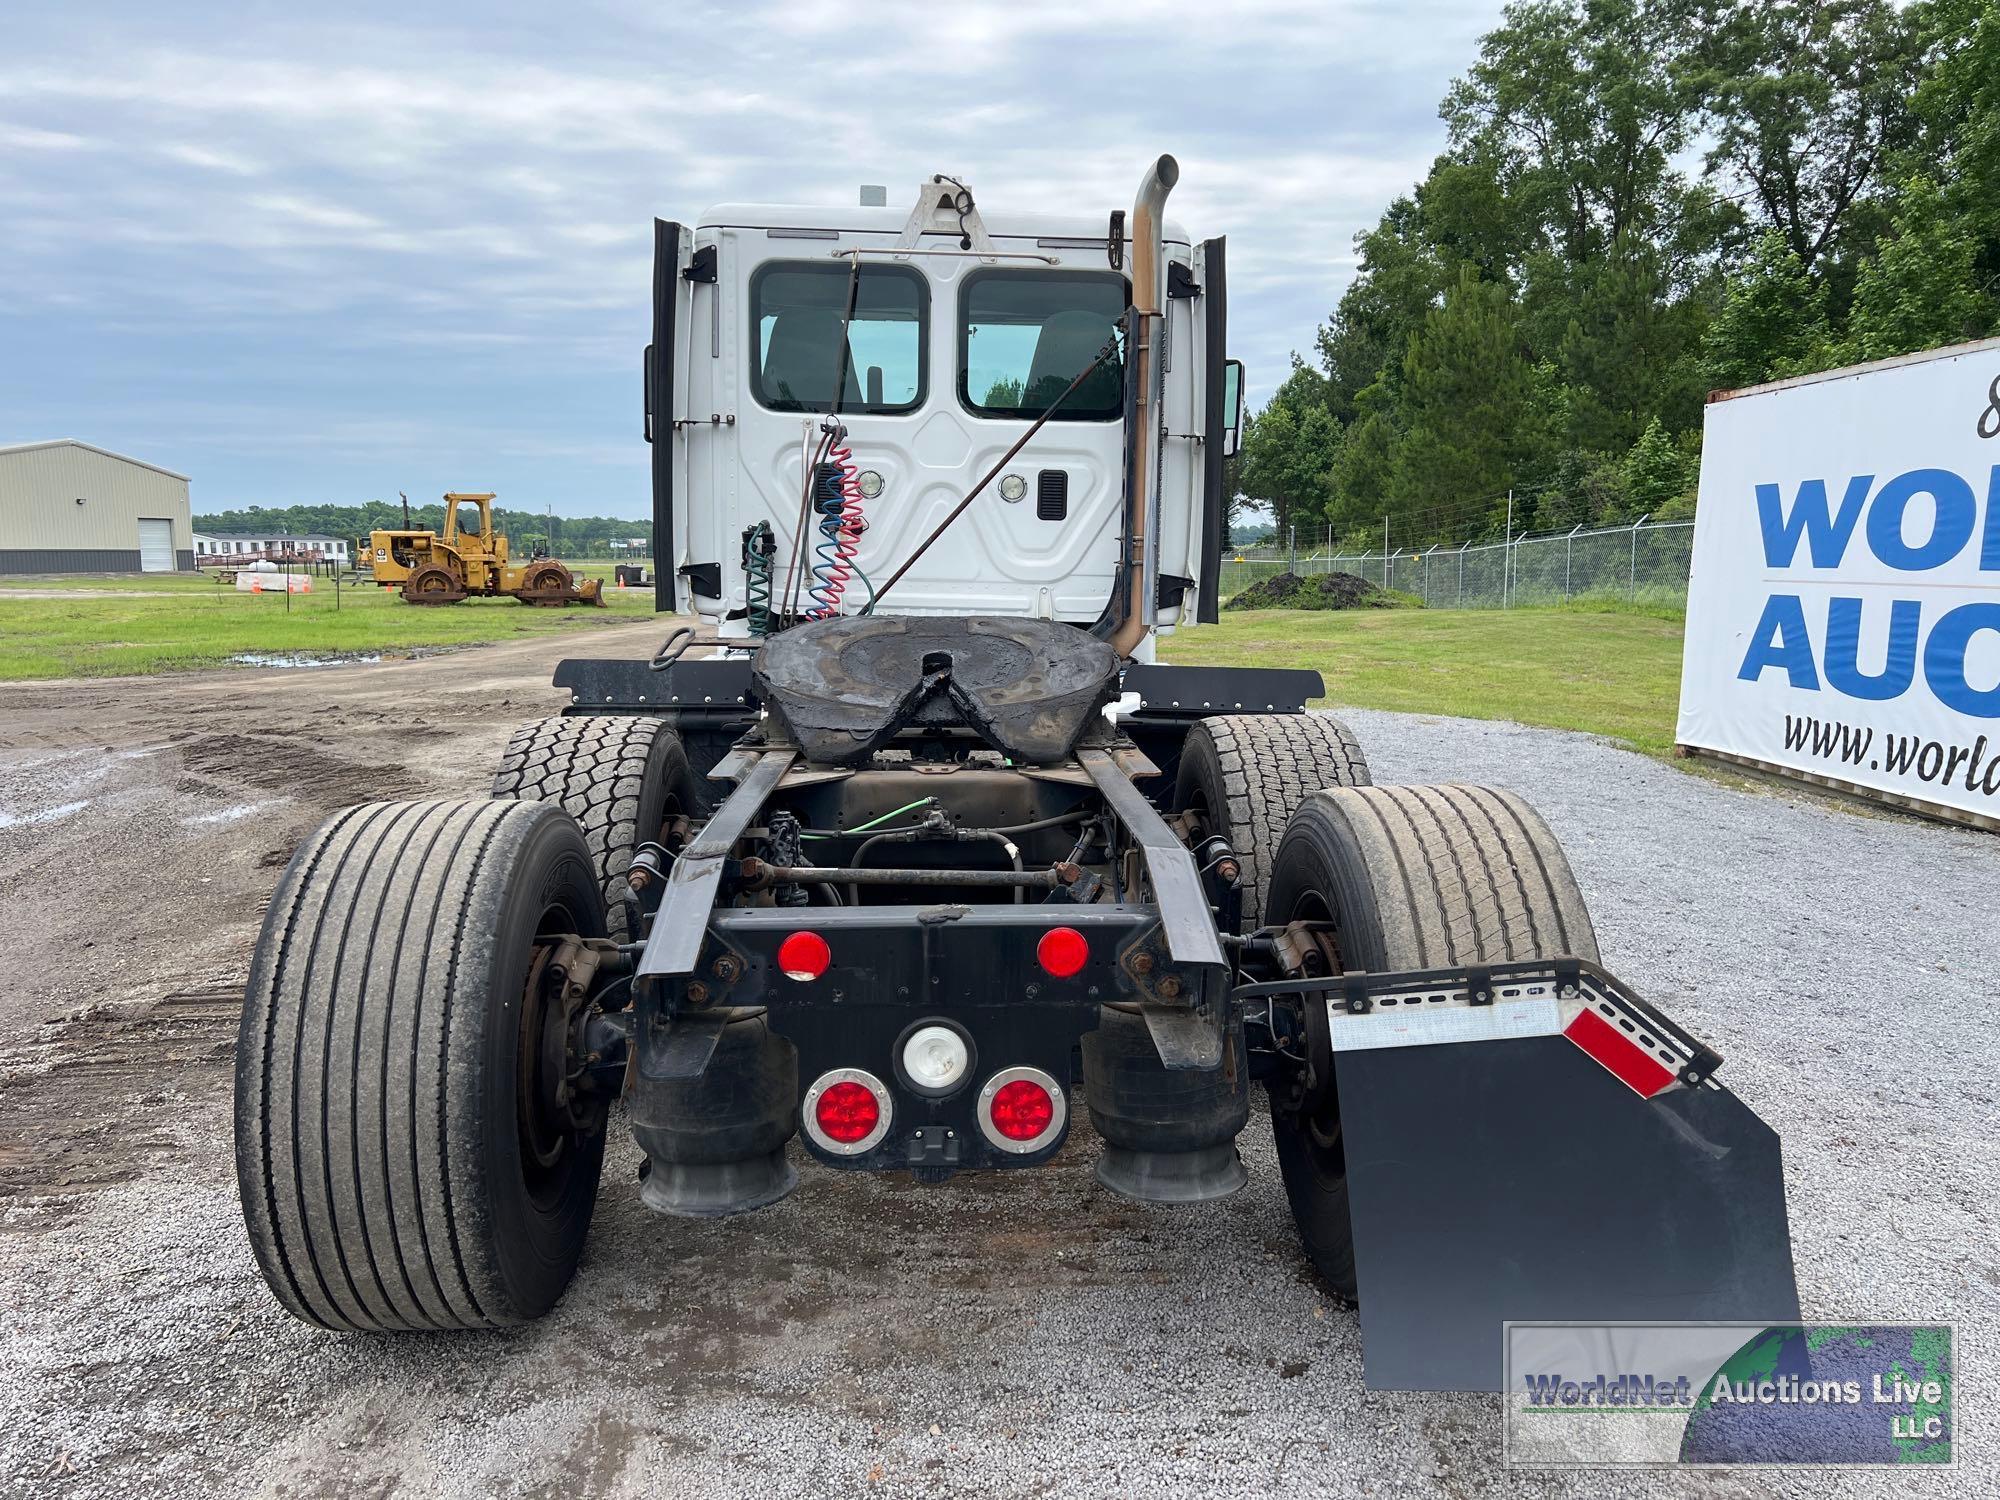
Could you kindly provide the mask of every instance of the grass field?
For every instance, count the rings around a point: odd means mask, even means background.
[[[0,593],[0,680],[140,674],[226,665],[243,654],[330,656],[386,654],[545,635],[650,613],[652,591],[604,589],[606,608],[535,609],[508,599],[471,599],[457,606],[424,608],[406,605],[391,592],[367,586],[341,588],[337,597],[329,580],[315,578],[313,594],[291,596],[289,612],[283,593],[249,594],[189,574],[20,579]],[[48,591],[44,597],[22,597],[21,589]]]
[[[1502,611],[1380,610],[1329,612],[1257,611],[1224,614],[1223,622],[1164,641],[1161,657],[1170,662],[1233,666],[1312,668],[1323,674],[1329,704],[1509,721],[1602,734],[1650,754],[1665,755],[1672,747],[1681,665],[1682,622],[1667,612],[1545,608]]]
[[[1307,667],[1323,674],[1330,704],[1496,719],[1600,733],[1657,756],[1671,749],[1680,670],[1681,622],[1672,612],[1570,608],[1492,610],[1231,611],[1220,624],[1177,635],[1162,644],[1165,661],[1233,666]],[[245,654],[343,657],[461,646],[563,631],[648,614],[652,591],[605,589],[606,609],[535,610],[509,600],[469,600],[455,607],[419,609],[373,587],[343,588],[338,600],[324,579],[306,596],[253,595],[185,574],[0,580],[0,680],[138,674],[226,665]],[[585,564],[580,571],[609,579],[610,566]],[[21,587],[62,593],[60,597],[21,597]]]

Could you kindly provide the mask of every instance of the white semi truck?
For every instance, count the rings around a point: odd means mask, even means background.
[[[672,1216],[750,1213],[797,1188],[796,1152],[834,1170],[905,1171],[925,1181],[1050,1164],[1087,1114],[1102,1189],[1184,1213],[1245,1186],[1237,1142],[1259,1087],[1303,1249],[1334,1292],[1358,1301],[1371,1386],[1497,1388],[1503,1320],[1797,1319],[1777,1136],[1715,1078],[1721,1058],[1602,968],[1584,899],[1548,827],[1513,793],[1465,785],[1379,787],[1343,724],[1306,708],[1319,674],[1155,663],[1157,634],[1213,617],[1223,536],[1223,464],[1241,416],[1228,360],[1223,241],[1195,241],[1163,217],[1178,168],[1162,156],[1127,210],[989,216],[954,178],[923,183],[911,209],[717,209],[693,227],[659,223],[647,389],[661,610],[685,617],[652,659],[566,661],[570,708],[513,736],[489,799],[367,803],[335,815],[300,848],[274,894],[246,994],[237,1076],[237,1157],[248,1234],[275,1296],[298,1316],[336,1330],[475,1329],[539,1316],[568,1288],[588,1231],[614,1101],[646,1155],[640,1195],[663,1219],[662,1281],[701,1297],[671,1266]]]

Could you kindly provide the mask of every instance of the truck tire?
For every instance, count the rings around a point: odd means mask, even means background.
[[[661,839],[663,824],[677,815],[698,816],[702,809],[700,790],[679,737],[670,723],[650,716],[553,716],[516,729],[507,746],[491,790],[494,797],[559,803],[582,829],[599,873],[610,935],[621,943],[637,939],[629,924],[626,877],[640,844]]]
[[[590,1224],[604,1150],[603,1130],[557,1135],[543,1160],[523,1149],[530,1133],[549,1141],[545,1115],[529,1121],[535,1049],[522,1047],[529,1026],[526,983],[538,934],[605,935],[591,855],[573,822],[556,807],[480,799],[360,804],[327,819],[292,859],[269,906],[246,990],[235,1072],[235,1151],[242,1210],[256,1259],[276,1298],[299,1319],[333,1330],[379,1331],[490,1328],[531,1320],[551,1307],[571,1280]]]
[[[1224,838],[1240,857],[1241,931],[1254,930],[1261,921],[1273,860],[1291,815],[1310,793],[1323,788],[1367,786],[1372,778],[1357,738],[1341,720],[1323,713],[1223,715],[1200,719],[1189,732],[1180,761],[1175,793],[1175,809],[1194,812],[1202,830]]]
[[[1589,914],[1561,847],[1539,815],[1513,792],[1463,785],[1344,788],[1313,793],[1295,811],[1278,851],[1264,914],[1266,922],[1332,921],[1342,970],[1393,971],[1508,961],[1568,954],[1595,962],[1599,954]],[[1319,1083],[1307,1092],[1274,1081],[1271,1092],[1274,1138],[1290,1206],[1306,1252],[1323,1279],[1342,1297],[1355,1298],[1356,1278],[1340,1132],[1323,1017],[1313,1006],[1307,1001],[1307,1039]]]

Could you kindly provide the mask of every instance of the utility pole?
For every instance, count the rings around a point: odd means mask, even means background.
[[[1385,589],[1391,587],[1391,577],[1389,560],[1390,544],[1389,538],[1390,534],[1389,519],[1386,513],[1383,519],[1384,551],[1385,556],[1384,565],[1384,578],[1383,585]]]
[[[1503,550],[1503,609],[1510,606],[1510,586],[1513,563],[1513,542],[1512,525],[1514,505],[1514,496],[1511,487],[1507,494],[1507,512],[1505,542]]]
[[[1288,538],[1288,571],[1296,575],[1296,529],[1295,524],[1289,522],[1287,526]]]

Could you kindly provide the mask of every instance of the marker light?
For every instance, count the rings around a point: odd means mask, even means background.
[[[901,1061],[909,1081],[919,1090],[940,1094],[947,1092],[963,1081],[970,1067],[971,1055],[965,1037],[951,1027],[939,1024],[921,1025],[911,1034],[903,1046]]]
[[[777,959],[779,968],[788,978],[798,981],[812,981],[824,974],[830,963],[830,950],[824,939],[812,931],[798,931],[787,936],[779,945]]]
[[[1039,940],[1036,951],[1038,963],[1052,977],[1063,979],[1072,977],[1084,967],[1089,957],[1088,943],[1081,933],[1071,927],[1060,926],[1049,929]]]
[[[1001,479],[998,487],[1001,498],[1008,503],[1017,503],[1023,499],[1027,492],[1027,484],[1025,478],[1018,474],[1009,473]]]
[[[829,1154],[852,1157],[871,1150],[887,1135],[894,1106],[887,1088],[874,1075],[858,1069],[837,1069],[824,1074],[808,1089],[803,1104],[803,1125],[810,1139]]]
[[[867,499],[878,498],[884,487],[883,477],[879,472],[871,469],[862,471],[858,476],[858,484],[862,496]]]
[[[1066,1120],[1066,1103],[1060,1086],[1053,1077],[1037,1068],[1022,1066],[997,1071],[983,1086],[975,1113],[982,1133],[993,1147],[1012,1154],[1027,1154],[1047,1148],[1059,1138]]]

